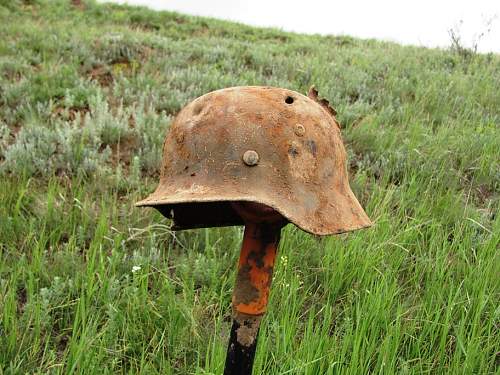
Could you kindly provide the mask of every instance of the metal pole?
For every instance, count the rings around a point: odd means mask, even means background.
[[[224,375],[251,375],[254,361],[260,323],[267,307],[277,249],[279,243],[282,224],[259,223],[247,222],[245,228],[244,237],[238,265],[238,272],[232,300],[233,310],[233,321],[226,359]]]

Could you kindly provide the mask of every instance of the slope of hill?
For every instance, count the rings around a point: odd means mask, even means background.
[[[86,373],[115,372],[220,374],[229,331],[230,299],[242,228],[211,229],[175,233],[157,213],[132,207],[156,185],[163,138],[173,116],[191,99],[218,88],[239,85],[273,85],[304,92],[313,84],[337,108],[348,153],[352,188],[376,225],[370,230],[329,238],[314,238],[289,225],[284,232],[269,313],[261,332],[255,373],[275,374],[458,373],[496,373],[499,365],[499,288],[500,92],[500,56],[475,54],[465,50],[434,50],[339,36],[308,36],[171,13],[85,1],[0,1],[0,363],[4,373]]]

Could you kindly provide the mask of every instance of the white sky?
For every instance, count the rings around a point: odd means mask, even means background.
[[[206,16],[237,21],[252,25],[277,27],[289,31],[338,35],[342,34],[365,38],[375,38],[422,46],[437,46],[446,47],[450,45],[449,29],[456,27],[463,21],[458,30],[464,45],[470,48],[478,39],[478,35],[488,30],[488,20],[492,20],[490,32],[478,41],[478,50],[482,52],[493,52],[500,53],[500,0],[422,0],[418,1],[396,0],[347,0],[339,1],[317,0],[196,0],[109,0],[114,2],[148,6],[158,10],[172,10],[188,14]]]

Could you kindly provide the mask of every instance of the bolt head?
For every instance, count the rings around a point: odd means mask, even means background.
[[[297,136],[303,136],[305,133],[305,127],[301,124],[296,124],[294,127],[294,131]]]
[[[248,166],[254,166],[258,164],[259,160],[259,156],[257,152],[253,150],[247,150],[243,155],[243,159],[244,163]]]

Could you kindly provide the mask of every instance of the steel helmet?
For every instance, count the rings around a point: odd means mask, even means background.
[[[173,219],[173,229],[183,229],[244,224],[230,202],[251,202],[263,204],[276,210],[286,219],[305,231],[319,235],[337,234],[371,226],[370,221],[351,190],[348,181],[345,152],[335,112],[325,99],[320,100],[316,90],[312,87],[308,97],[287,89],[269,87],[250,86],[226,88],[209,93],[196,99],[183,108],[175,119],[165,140],[159,185],[152,194],[136,205],[156,207],[165,217]]]

